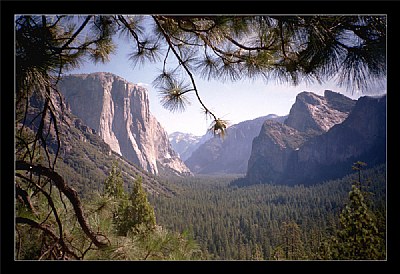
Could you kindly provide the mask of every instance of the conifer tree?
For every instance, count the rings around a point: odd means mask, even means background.
[[[126,194],[123,187],[123,181],[121,173],[121,171],[118,166],[118,162],[113,162],[109,176],[106,178],[104,186],[104,193],[106,196],[113,197],[118,199],[125,198]]]
[[[282,229],[282,242],[281,246],[283,250],[285,255],[285,259],[290,260],[296,260],[303,259],[304,255],[304,249],[303,244],[301,238],[301,230],[297,223],[291,221],[289,222],[283,222]]]
[[[127,204],[124,203],[119,209],[118,213],[118,217],[116,221],[119,234],[126,236],[130,232],[137,234],[142,233],[146,233],[155,229],[156,225],[156,221],[155,216],[154,209],[148,201],[146,193],[142,186],[142,178],[138,177],[134,182],[132,191],[129,196],[129,200]]]
[[[361,189],[361,171],[366,163],[359,161],[354,164],[352,168],[358,172],[358,180],[354,181],[349,195],[349,199],[348,203],[340,214],[340,227],[336,234],[332,239],[332,245],[326,243],[323,252],[329,259],[350,260],[377,260],[384,259],[385,255],[384,244],[384,240],[382,235],[379,231],[376,221],[376,217],[370,209],[368,202],[366,198],[370,193]]]
[[[349,202],[340,215],[340,229],[334,239],[333,252],[333,259],[356,260],[375,260],[384,259],[383,244],[383,240],[378,230],[375,220],[374,214],[370,211],[366,202],[362,191],[354,183],[349,194]]]
[[[260,245],[259,244],[255,244],[255,247],[252,253],[251,259],[254,260],[264,260],[264,254],[262,249]]]

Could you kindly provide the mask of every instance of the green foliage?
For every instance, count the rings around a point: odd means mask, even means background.
[[[43,188],[50,193],[58,217],[62,222],[63,239],[67,244],[77,255],[76,259],[93,260],[187,260],[200,259],[203,255],[198,245],[188,232],[179,233],[170,231],[156,224],[152,206],[148,203],[146,194],[141,185],[141,177],[134,181],[132,193],[111,191],[112,195],[105,195],[106,189],[101,192],[94,191],[90,197],[82,200],[89,225],[98,232],[98,236],[104,238],[109,246],[102,248],[97,248],[80,228],[71,204],[65,202],[66,197],[56,191],[50,191],[51,186],[47,185]],[[16,246],[15,255],[17,260],[51,260],[58,256],[60,251],[50,234],[26,224],[18,223],[16,227]],[[57,231],[51,228],[57,226],[57,220],[52,213],[52,209],[45,206],[48,200],[44,194],[40,192],[36,193],[32,191],[29,195],[36,212],[31,212],[17,199],[17,217],[21,217],[36,221],[45,220],[45,226],[57,236]],[[106,181],[111,184],[120,181],[120,171],[116,164],[112,165],[109,178],[117,179]],[[116,189],[115,185],[108,189]]]
[[[383,237],[376,224],[376,218],[373,213],[369,208],[365,200],[365,195],[356,184],[352,184],[352,189],[349,193],[349,201],[340,215],[340,226],[336,236],[331,240],[333,241],[331,249],[332,255],[332,259],[353,260],[380,260],[385,259],[385,249]]]
[[[97,195],[89,204],[93,224],[106,234],[112,245],[104,249],[89,251],[86,257],[89,260],[192,260],[201,258],[202,254],[198,247],[198,245],[187,232],[180,233],[170,231],[156,224],[154,210],[148,201],[147,196],[142,186],[142,180],[140,176],[134,181],[131,194],[125,193],[120,197],[103,195]],[[118,175],[118,168],[116,172]]]
[[[145,234],[134,234],[130,233],[125,237],[119,236],[116,238],[112,237],[113,244],[108,248],[101,250],[94,250],[88,253],[87,258],[89,260],[173,260],[199,260],[203,258],[203,254],[194,240],[186,232],[180,233],[172,232],[157,225],[156,229]]]
[[[40,258],[42,251],[42,242],[45,242],[44,235],[39,231],[27,226],[16,226],[16,239],[15,260],[36,260]]]
[[[109,175],[106,179],[104,185],[104,194],[107,196],[112,197],[116,199],[125,199],[125,193],[123,184],[123,180],[121,175],[121,171],[118,166],[117,162],[113,162]]]
[[[281,237],[281,242],[280,247],[283,251],[285,260],[300,260],[305,258],[304,249],[303,244],[301,238],[301,230],[297,223],[292,221],[288,222],[283,222],[280,229]]]
[[[129,195],[129,200],[120,199],[118,210],[114,217],[118,233],[120,235],[126,236],[130,232],[136,234],[145,234],[155,229],[156,223],[155,215],[153,207],[149,203],[145,192],[142,187],[142,181],[141,176],[134,181],[132,192]]]
[[[141,235],[136,238],[138,242],[140,242],[142,247],[146,252],[143,258],[145,260],[158,260],[162,259],[173,260],[187,260],[200,259],[202,255],[201,251],[198,245],[188,233],[188,232],[184,230],[182,234],[171,232],[161,228],[162,227],[158,227],[151,233],[147,234],[143,236]]]
[[[353,174],[342,179],[325,182],[321,184],[306,187],[301,185],[292,187],[283,185],[258,184],[240,188],[236,186],[230,186],[230,182],[234,179],[232,176],[222,177],[202,176],[174,181],[178,188],[176,196],[170,197],[150,195],[150,202],[154,205],[158,224],[174,231],[189,230],[199,244],[206,258],[212,260],[251,260],[259,257],[262,252],[264,260],[313,260],[330,259],[330,243],[326,240],[335,235],[340,223],[339,216],[346,203],[348,194],[351,189],[349,182],[358,179],[358,174]],[[370,189],[375,194],[371,197],[370,209],[381,217],[378,227],[379,232],[385,232],[386,178],[384,165],[364,171],[362,178],[370,178]],[[383,240],[385,235],[380,235]],[[289,240],[287,245],[285,239]]]
[[[257,261],[264,260],[264,256],[263,251],[260,245],[259,244],[255,244],[255,247],[252,253],[251,260],[255,260]]]

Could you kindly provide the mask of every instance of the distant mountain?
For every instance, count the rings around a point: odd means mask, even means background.
[[[223,138],[216,136],[210,139],[198,147],[185,162],[185,163],[193,173],[206,174],[227,174],[231,173],[238,174],[245,174],[249,157],[251,152],[251,145],[254,137],[258,135],[264,121],[269,119],[281,122],[286,118],[272,114],[269,115],[246,121],[230,126],[227,130],[227,135]]]
[[[111,148],[115,152],[152,174],[158,174],[162,171],[180,174],[190,174],[190,171],[172,148],[166,132],[150,111],[147,90],[140,86],[128,82],[119,76],[109,73],[94,73],[90,74],[69,75],[62,78],[58,85],[59,89],[66,99],[69,109],[100,136]]]
[[[177,152],[180,158],[184,161],[188,159],[191,155],[193,151],[194,151],[202,144],[211,138],[212,138],[212,134],[206,134],[202,136],[196,136],[190,133],[174,132],[168,136],[173,149]]]
[[[236,184],[272,183],[279,184],[311,184],[330,179],[338,178],[352,172],[351,165],[357,161],[362,161],[367,163],[369,167],[386,162],[386,95],[379,97],[362,97],[356,101],[337,95],[328,90],[323,98],[311,93],[300,93],[297,98],[284,125],[271,121],[265,121],[259,135],[254,139],[246,177],[236,182]]]

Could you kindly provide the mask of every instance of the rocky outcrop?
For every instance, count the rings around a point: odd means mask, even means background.
[[[285,124],[298,130],[298,131],[312,133],[316,135],[326,132],[333,126],[341,123],[345,120],[355,103],[355,101],[341,94],[326,89],[323,97],[310,92],[302,92],[297,95],[296,100],[290,111],[290,112]]]
[[[242,174],[246,174],[247,166],[251,151],[251,145],[254,137],[258,135],[264,121],[269,119],[282,122],[286,118],[271,114],[271,115],[260,117],[255,119],[242,122],[231,126],[227,129],[227,133],[225,137],[221,138],[217,136],[212,138],[197,148],[185,162],[192,172],[202,174],[225,174],[229,173]]]
[[[54,116],[47,115],[45,119],[44,130],[44,135],[46,139],[46,146],[48,150],[50,159],[53,161],[57,154],[56,170],[63,178],[67,184],[75,189],[81,197],[87,198],[92,196],[94,189],[101,191],[103,189],[105,180],[109,174],[112,164],[116,162],[121,171],[125,190],[129,191],[132,187],[134,181],[140,176],[142,179],[143,187],[149,194],[170,196],[176,193],[155,176],[129,161],[124,157],[113,151],[110,147],[97,133],[94,129],[86,125],[83,120],[75,115],[67,108],[65,99],[53,92],[50,95],[52,103]],[[25,128],[37,131],[41,121],[41,112],[44,106],[44,99],[40,98],[34,93],[30,99],[30,108],[27,114],[25,122]],[[53,118],[50,125],[50,117],[54,117],[56,121],[59,139],[57,138]],[[50,132],[46,131],[50,128]]]
[[[61,92],[65,96],[68,106],[73,114],[81,118],[83,122],[94,130],[114,151],[145,170],[157,175],[161,169],[170,170],[179,174],[191,173],[180,159],[169,143],[167,134],[158,121],[150,114],[148,95],[145,88],[128,82],[122,78],[110,73],[94,73],[90,74],[71,75],[63,77],[58,86]]]
[[[351,167],[354,162],[359,160],[365,162],[370,166],[386,162],[386,96],[378,97],[362,97],[355,103],[354,108],[352,102],[331,92],[326,92],[324,98],[308,93],[300,93],[284,126],[269,121],[265,122],[259,136],[254,139],[251,156],[249,160],[248,169],[245,179],[240,182],[245,184],[262,183],[291,184],[311,184],[343,176],[351,172]],[[296,115],[305,119],[303,124]]]

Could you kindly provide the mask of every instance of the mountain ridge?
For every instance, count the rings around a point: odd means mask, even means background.
[[[344,121],[355,104],[355,101],[339,93],[329,90],[325,90],[323,97],[312,92],[303,91],[296,96],[296,100],[290,110],[288,117],[285,122],[285,124],[300,131],[305,132],[313,133],[317,135],[328,131],[331,127]]]
[[[201,136],[197,136],[191,133],[185,133],[176,131],[168,135],[168,137],[173,149],[177,152],[180,158],[184,161],[186,161],[198,147],[208,140],[212,137],[211,134],[207,133]]]

